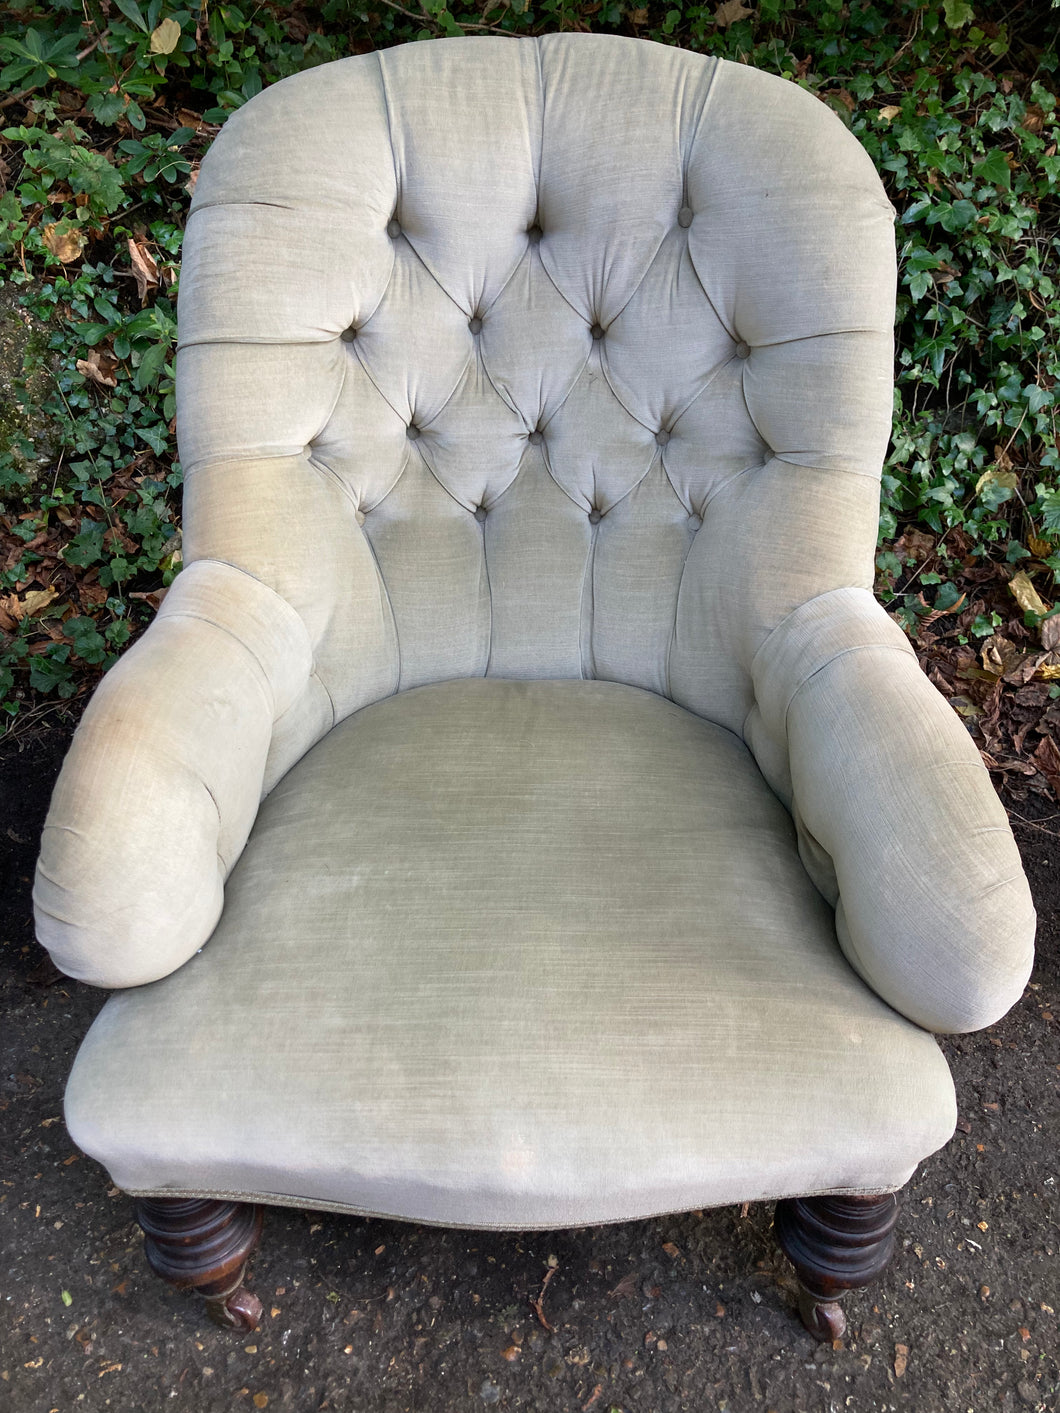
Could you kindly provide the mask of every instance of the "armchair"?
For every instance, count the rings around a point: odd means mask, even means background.
[[[137,1202],[151,1264],[171,1282],[203,1292],[220,1321],[252,1327],[260,1310],[240,1282],[266,1204],[296,1205],[454,1225],[519,1229],[609,1222],[743,1201],[778,1201],[776,1232],[803,1282],[803,1319],[819,1337],[840,1331],[839,1297],[887,1264],[899,1188],[955,1127],[954,1088],[932,1032],[991,1024],[1019,997],[1030,968],[1034,913],[1008,823],[971,741],[871,593],[880,468],[890,429],[895,262],[891,209],[867,155],[833,114],[800,88],[745,67],[643,42],[585,35],[433,41],[330,64],[276,84],[228,120],[202,167],[188,225],[181,287],[178,392],[186,564],[149,630],[99,686],[52,798],[35,888],[39,938],[68,974],[115,991],[83,1043],[65,1097],[70,1133]]]

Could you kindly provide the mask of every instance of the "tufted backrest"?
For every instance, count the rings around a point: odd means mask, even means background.
[[[276,84],[229,120],[202,167],[189,220],[180,298],[179,431],[186,480],[185,559],[235,565],[285,598],[304,622],[315,664],[310,685],[279,724],[273,776],[340,717],[390,692],[453,676],[602,677],[645,687],[738,731],[752,704],[749,662],[766,634],[799,603],[837,587],[871,586],[881,462],[890,428],[894,283],[892,212],[870,160],[832,111],[797,86],[742,66],[644,42],[585,34],[534,39],[477,38],[420,43],[327,65]]]

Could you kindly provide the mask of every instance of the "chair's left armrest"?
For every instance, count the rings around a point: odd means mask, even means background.
[[[106,988],[138,985],[163,977],[187,960],[209,937],[221,912],[224,880],[243,848],[258,810],[274,723],[305,688],[313,663],[308,633],[295,610],[264,584],[219,561],[199,561],[180,574],[145,635],[102,680],[80,724],[56,785],[44,831],[34,890],[37,936],[64,973]]]
[[[963,1033],[997,1021],[1021,995],[1032,966],[1035,916],[1028,886],[1006,815],[968,731],[922,672],[904,635],[866,591],[845,588],[809,601],[785,619],[758,650],[753,665],[757,705],[747,722],[746,736],[764,772],[793,810],[803,860],[820,890],[835,904],[839,942],[852,965],[883,999],[911,1019],[933,1031]]]

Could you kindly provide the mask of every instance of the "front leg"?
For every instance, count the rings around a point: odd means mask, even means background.
[[[141,1198],[136,1201],[136,1218],[145,1234],[145,1256],[155,1273],[178,1289],[193,1289],[205,1298],[207,1313],[217,1324],[246,1331],[257,1329],[263,1311],[259,1299],[242,1286],[247,1260],[260,1239],[264,1209],[253,1204],[209,1199]]]
[[[844,1334],[847,1323],[839,1302],[850,1290],[863,1288],[884,1271],[893,1254],[897,1204],[896,1193],[862,1196],[831,1196],[785,1199],[777,1203],[773,1227],[779,1244],[794,1266],[800,1283],[799,1312],[806,1327],[817,1339],[833,1341]]]

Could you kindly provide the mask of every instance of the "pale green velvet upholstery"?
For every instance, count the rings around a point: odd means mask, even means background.
[[[892,213],[869,159],[832,112],[792,83],[674,49],[596,35],[423,43],[325,66],[275,85],[230,119],[202,167],[187,231],[179,310],[178,394],[187,564],[143,641],[109,674],[86,713],[53,798],[36,885],[39,937],[72,976],[129,990],[106,1007],[78,1061],[66,1105],[72,1133],[130,1190],[251,1194],[443,1221],[509,1225],[595,1220],[805,1191],[893,1188],[952,1130],[953,1092],[929,1030],[967,1029],[996,1020],[1021,993],[1030,965],[1034,913],[1007,822],[973,744],[871,593],[880,465],[890,427],[894,257]]]
[[[211,943],[174,976],[113,999],[82,1050],[67,1091],[77,1139],[89,1152],[105,1152],[114,1181],[130,1192],[183,1188],[305,1201],[456,1224],[561,1226],[823,1189],[902,1185],[920,1158],[949,1138],[956,1117],[949,1072],[934,1039],[879,1000],[855,975],[836,946],[832,913],[800,864],[792,822],[737,736],[643,690],[608,682],[462,680],[414,689],[350,716],[288,773],[263,805]]]

